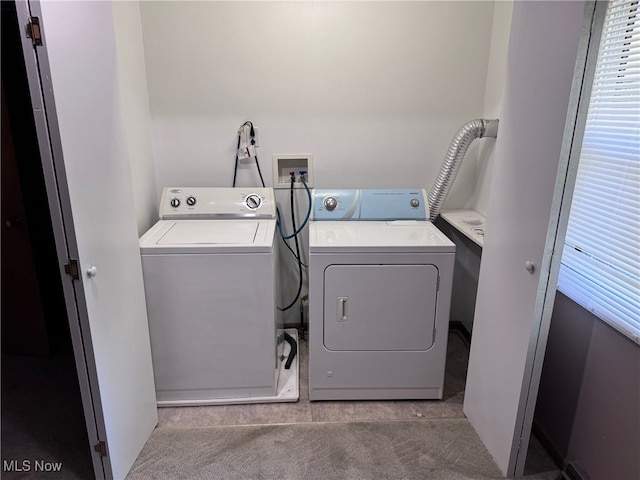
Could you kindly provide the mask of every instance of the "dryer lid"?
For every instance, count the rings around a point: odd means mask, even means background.
[[[346,253],[402,253],[406,252],[429,253],[448,253],[455,252],[455,245],[429,221],[377,221],[361,222],[327,221],[319,222],[313,221],[310,225],[309,252]]]

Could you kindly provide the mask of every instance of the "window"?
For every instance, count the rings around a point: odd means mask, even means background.
[[[560,291],[639,344],[640,340],[640,14],[637,0],[614,0],[609,3],[604,22],[589,105],[559,277],[558,286]]]

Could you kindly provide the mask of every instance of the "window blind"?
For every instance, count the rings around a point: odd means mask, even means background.
[[[612,0],[609,4],[604,23],[588,111],[558,283],[560,291],[636,342],[640,345],[640,16],[638,0]]]

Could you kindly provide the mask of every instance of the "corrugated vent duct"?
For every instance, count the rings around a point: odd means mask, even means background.
[[[430,211],[430,219],[433,223],[439,215],[443,203],[447,196],[459,170],[463,158],[474,139],[485,137],[497,137],[499,120],[495,119],[475,119],[465,124],[456,134],[449,147],[435,183],[431,189],[428,196]]]

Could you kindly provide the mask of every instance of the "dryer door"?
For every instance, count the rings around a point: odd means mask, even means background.
[[[435,315],[437,298],[438,270],[434,265],[331,265],[325,270],[324,281],[324,344],[327,349],[339,351],[408,351],[427,350],[433,345],[435,333]]]

